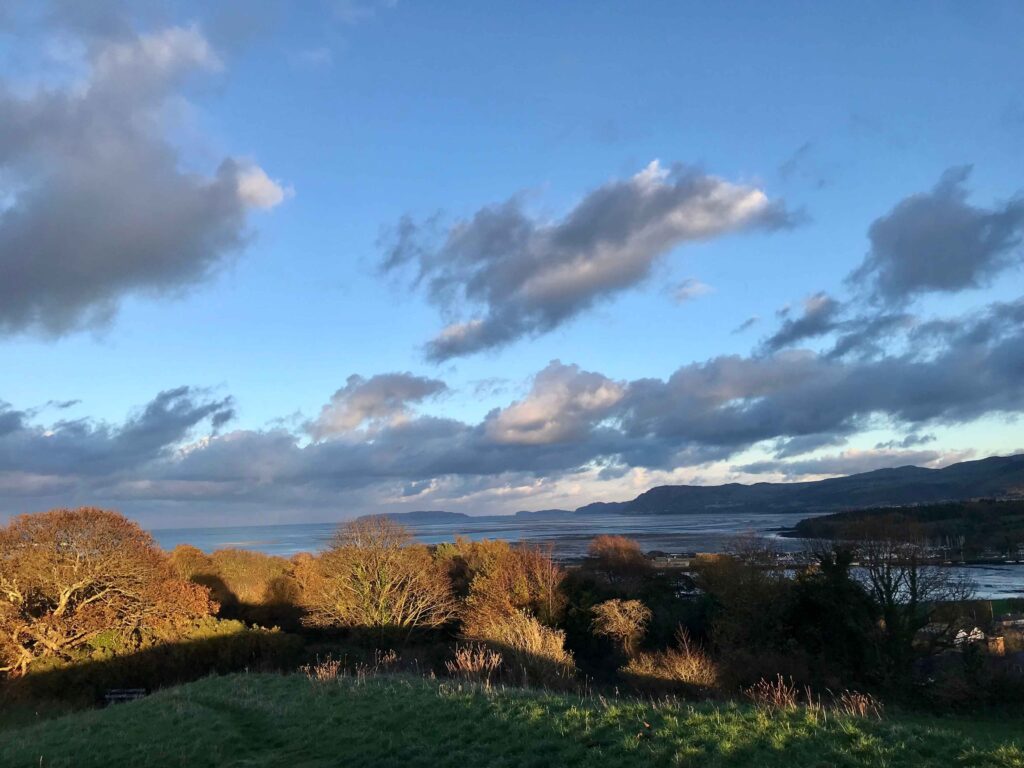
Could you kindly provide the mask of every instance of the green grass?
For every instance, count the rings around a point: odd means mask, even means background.
[[[313,684],[301,675],[242,674],[204,680],[160,692],[140,701],[28,723],[8,723],[0,732],[0,764],[5,768],[151,766],[410,766],[473,768],[477,766],[636,766],[666,765],[719,766],[1024,766],[1024,720],[995,721],[888,717],[879,722],[804,711],[771,713],[740,705],[655,704],[631,699],[608,700],[513,690],[484,692],[454,683],[390,677]]]

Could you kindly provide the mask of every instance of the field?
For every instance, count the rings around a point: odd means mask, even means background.
[[[638,766],[661,765],[726,766],[1024,766],[1024,720],[1003,717],[998,720],[906,717],[890,712],[880,721],[805,710],[769,711],[746,705],[639,701],[512,690],[486,690],[457,683],[401,677],[349,678],[313,683],[301,675],[234,674],[168,689],[136,702],[28,722],[9,721],[0,727],[0,765],[12,768],[44,768],[135,765],[158,766],[458,766]]]

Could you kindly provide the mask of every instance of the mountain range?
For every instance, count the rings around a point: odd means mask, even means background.
[[[520,511],[515,517],[544,518],[598,514],[661,515],[704,513],[719,511],[754,513],[802,512],[815,513],[892,506],[901,506],[985,498],[1006,499],[1024,499],[1024,453],[961,462],[939,469],[910,466],[884,469],[816,481],[783,483],[729,484],[704,486],[670,485],[655,487],[628,501],[591,503],[573,510]],[[417,511],[387,515],[411,523],[443,523],[476,516],[443,511]]]

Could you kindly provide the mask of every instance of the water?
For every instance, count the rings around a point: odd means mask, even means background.
[[[604,534],[624,535],[637,540],[645,551],[658,550],[671,553],[724,551],[737,535],[749,533],[772,538],[777,548],[783,551],[798,551],[804,548],[803,540],[777,537],[778,529],[792,526],[808,516],[805,512],[761,514],[715,512],[673,516],[598,515],[549,519],[531,519],[527,517],[486,517],[442,523],[410,523],[405,525],[417,540],[430,545],[450,541],[458,535],[472,540],[495,539],[550,544],[558,558],[569,559],[581,557],[594,536]],[[160,529],[151,531],[161,548],[170,549],[179,544],[190,544],[208,552],[227,547],[245,548],[287,557],[300,552],[318,552],[326,546],[337,526],[336,522],[213,528]],[[1024,595],[1024,564],[963,566],[976,585],[978,597],[994,598]]]
[[[603,534],[620,534],[636,539],[644,550],[659,550],[669,552],[712,552],[725,550],[730,539],[746,531],[767,536],[781,527],[789,527],[806,517],[806,513],[772,514],[731,514],[716,513],[670,516],[596,515],[576,518],[532,519],[525,517],[485,517],[450,523],[403,523],[418,541],[429,544],[451,541],[458,535],[472,540],[495,539],[552,544],[559,558],[582,557],[592,537]],[[299,552],[315,552],[325,548],[337,526],[336,522],[215,528],[162,529],[151,531],[161,547],[169,549],[179,544],[190,544],[208,552],[219,548],[232,547],[251,549],[282,556],[290,556]],[[780,538],[776,541],[781,549],[792,551],[801,549],[800,541]]]

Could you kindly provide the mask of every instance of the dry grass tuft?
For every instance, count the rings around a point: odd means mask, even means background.
[[[456,646],[454,658],[445,663],[448,673],[452,676],[489,686],[493,676],[497,674],[502,664],[503,658],[501,654],[491,650],[482,644],[471,644],[463,646]]]
[[[788,710],[796,707],[799,701],[799,691],[792,678],[785,678],[780,674],[771,680],[763,679],[743,690],[743,694],[757,706],[772,709]]]

